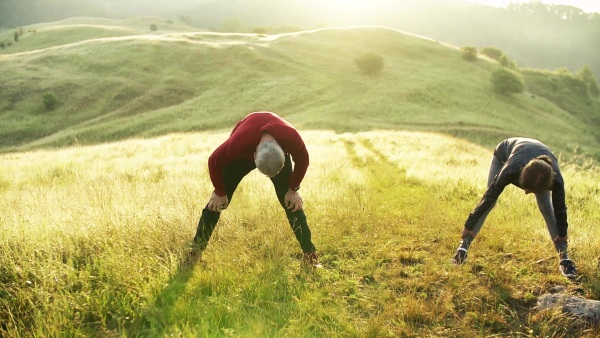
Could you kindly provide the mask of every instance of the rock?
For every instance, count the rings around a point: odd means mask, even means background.
[[[564,292],[566,289],[566,287],[564,286],[554,286],[549,289],[549,293],[550,291],[552,294]]]
[[[557,308],[560,308],[563,313],[579,318],[589,323],[598,323],[600,320],[600,301],[595,300],[591,300],[562,293],[558,293],[556,294],[545,294],[540,297],[536,306],[535,309],[539,311]]]

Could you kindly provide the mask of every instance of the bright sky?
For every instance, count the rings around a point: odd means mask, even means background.
[[[568,5],[576,7],[581,9],[587,12],[596,12],[600,13],[600,0],[541,0],[541,2],[546,4],[561,5]],[[511,3],[522,3],[531,2],[531,0],[463,0],[465,1],[484,4],[496,7],[505,7]]]

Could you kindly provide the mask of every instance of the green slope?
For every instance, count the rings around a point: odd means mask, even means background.
[[[149,137],[169,133],[228,128],[247,113],[259,110],[274,110],[299,127],[307,129],[331,129],[339,132],[378,129],[432,130],[465,137],[485,145],[492,145],[504,137],[519,135],[540,138],[553,147],[568,154],[576,149],[600,158],[598,100],[583,102],[564,93],[557,96],[546,90],[538,72],[524,77],[536,77],[528,89],[535,91],[508,97],[493,94],[489,77],[498,64],[483,60],[468,62],[462,59],[459,49],[437,42],[383,27],[359,27],[329,28],[279,35],[233,34],[191,31],[189,27],[160,22],[161,18],[139,18],[120,21],[81,18],[29,27],[37,32],[27,34],[0,55],[0,151],[26,150],[41,147],[98,143],[134,137]],[[374,77],[362,76],[354,64],[354,59],[368,52],[382,55],[385,63],[382,73]],[[52,94],[59,102],[53,110],[46,109],[43,100],[45,94]],[[556,105],[568,95],[576,105]],[[159,29],[153,33],[148,27],[155,22]]]

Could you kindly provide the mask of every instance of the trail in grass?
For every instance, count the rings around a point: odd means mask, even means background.
[[[310,219],[328,219],[327,224],[313,227],[314,238],[319,244],[324,270],[309,272],[299,269],[297,253],[269,251],[266,246],[258,244],[255,252],[243,247],[231,248],[222,242],[214,243],[211,249],[234,257],[237,262],[213,261],[185,261],[147,308],[142,318],[130,327],[130,334],[142,333],[222,335],[226,332],[264,336],[290,335],[345,336],[385,333],[407,334],[419,327],[440,321],[437,297],[445,280],[430,265],[439,266],[438,257],[444,257],[449,248],[442,243],[447,236],[442,230],[443,212],[431,208],[428,202],[437,194],[422,182],[408,178],[403,170],[366,138],[352,136],[342,141],[351,168],[363,174],[365,180],[349,183],[336,203],[323,210],[314,210]],[[224,252],[231,249],[236,253]]]

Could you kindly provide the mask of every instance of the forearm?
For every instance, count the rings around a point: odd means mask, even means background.
[[[568,229],[567,214],[566,210],[556,210],[555,208],[555,212],[554,212],[559,236],[563,237],[567,237]]]
[[[465,223],[464,227],[467,229],[472,231],[478,223],[482,217],[485,217],[493,207],[497,198],[493,198],[489,196],[485,195],[484,196],[479,203],[473,210],[469,215]]]

